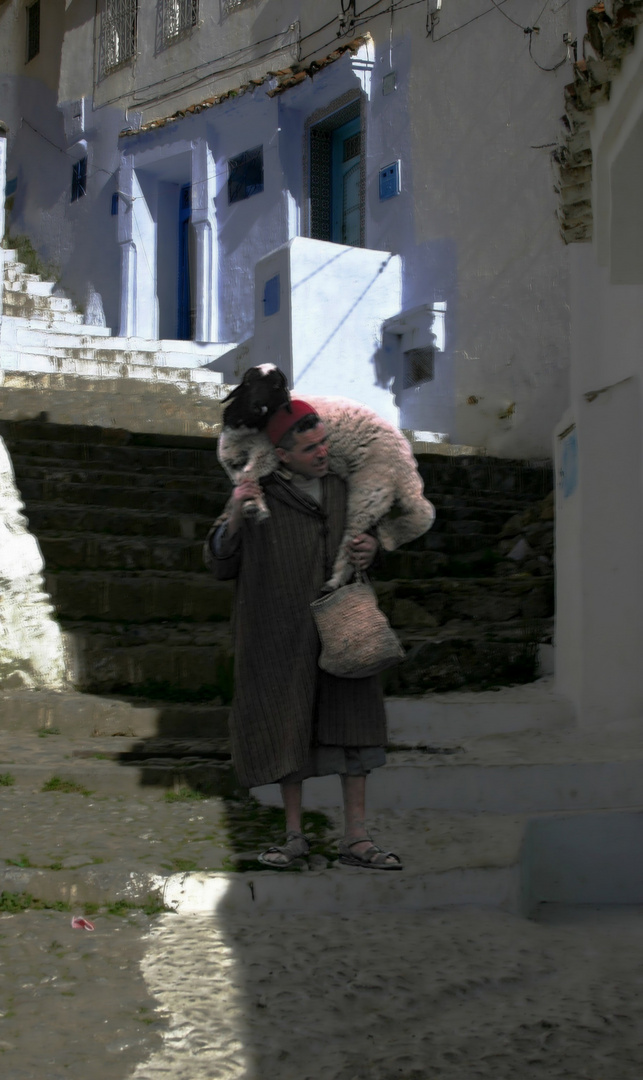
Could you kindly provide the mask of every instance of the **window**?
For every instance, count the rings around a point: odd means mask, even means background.
[[[27,62],[33,59],[40,52],[40,0],[37,0],[27,8]]]
[[[102,0],[103,5],[102,10],[100,38],[100,68],[103,75],[108,73],[135,55],[137,19],[137,0]]]
[[[87,157],[85,156],[73,165],[72,174],[71,202],[76,201],[86,194]]]
[[[162,33],[163,43],[167,44],[179,37],[198,23],[198,0],[163,0],[162,10],[163,26]]]
[[[232,11],[241,6],[247,0],[222,0],[222,4],[223,14],[225,16],[229,15]]]
[[[263,169],[263,147],[259,146],[230,159],[228,163],[228,196],[230,204],[247,198],[263,191],[264,186]]]

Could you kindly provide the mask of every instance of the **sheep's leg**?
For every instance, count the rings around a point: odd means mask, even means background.
[[[384,516],[391,506],[393,496],[391,487],[388,483],[374,484],[371,468],[353,473],[349,478],[348,483],[349,488],[346,515],[346,529],[341,541],[330,579],[325,583],[324,590],[331,591],[338,588],[349,580],[353,572],[353,565],[350,558],[350,544],[355,537],[371,528]]]

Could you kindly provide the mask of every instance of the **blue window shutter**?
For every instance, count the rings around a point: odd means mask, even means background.
[[[400,177],[400,164],[399,160],[381,169],[379,173],[379,197],[381,201],[387,200],[399,194],[401,190]]]
[[[270,316],[279,312],[280,308],[280,275],[278,274],[266,281],[264,288],[263,302],[264,306],[264,316]]]

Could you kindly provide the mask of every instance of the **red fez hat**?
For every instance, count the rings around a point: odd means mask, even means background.
[[[306,401],[299,399],[291,399],[290,403],[279,408],[270,419],[265,429],[266,434],[274,446],[278,445],[284,436],[300,419],[310,414],[316,415],[316,410]]]

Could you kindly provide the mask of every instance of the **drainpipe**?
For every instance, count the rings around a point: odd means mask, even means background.
[[[0,120],[0,324],[2,320],[3,304],[4,274],[4,263],[5,259],[3,246],[5,229],[5,201],[6,179],[7,137],[7,129],[5,124]]]

